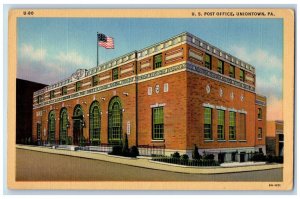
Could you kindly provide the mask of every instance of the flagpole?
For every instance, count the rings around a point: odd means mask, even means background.
[[[97,68],[98,66],[98,31],[97,34],[97,43],[96,41],[97,47]]]

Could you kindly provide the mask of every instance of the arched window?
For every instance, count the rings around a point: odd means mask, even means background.
[[[90,111],[89,115],[90,121],[89,125],[90,129],[90,143],[93,145],[99,145],[100,143],[100,138],[101,124],[100,107],[98,102],[96,101],[95,101],[91,104],[90,109]]]
[[[55,113],[52,109],[52,111],[50,111],[48,118],[48,139],[49,143],[55,143]]]
[[[61,109],[60,118],[60,144],[68,144],[66,143],[67,141],[67,135],[68,121],[68,117],[67,110],[68,109],[65,108]]]
[[[122,142],[122,106],[119,97],[116,97],[112,98],[109,104],[108,120],[109,124],[108,123],[109,131],[108,138],[109,143],[114,144],[121,144]]]

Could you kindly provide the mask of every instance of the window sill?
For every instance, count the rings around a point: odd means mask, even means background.
[[[204,142],[214,142],[214,140],[204,140]]]
[[[229,140],[229,142],[237,142],[237,140]]]
[[[219,142],[226,142],[226,140],[216,140]]]
[[[247,142],[247,140],[239,140],[239,142]]]
[[[160,139],[154,140],[152,138],[151,142],[165,142],[165,140],[164,139],[158,140]]]
[[[262,138],[258,138],[258,140],[262,140]]]
[[[258,118],[258,121],[262,121],[262,118]]]

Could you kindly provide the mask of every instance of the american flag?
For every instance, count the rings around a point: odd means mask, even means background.
[[[98,33],[97,35],[98,41],[98,45],[103,47],[107,49],[114,49],[114,39],[111,37],[109,37],[101,33]]]

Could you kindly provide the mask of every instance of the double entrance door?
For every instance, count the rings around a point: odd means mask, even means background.
[[[79,145],[80,143],[80,139],[82,139],[83,135],[83,128],[82,130],[83,124],[82,126],[83,122],[83,117],[82,115],[80,116],[76,116],[72,117],[73,121],[73,144],[75,145]]]

